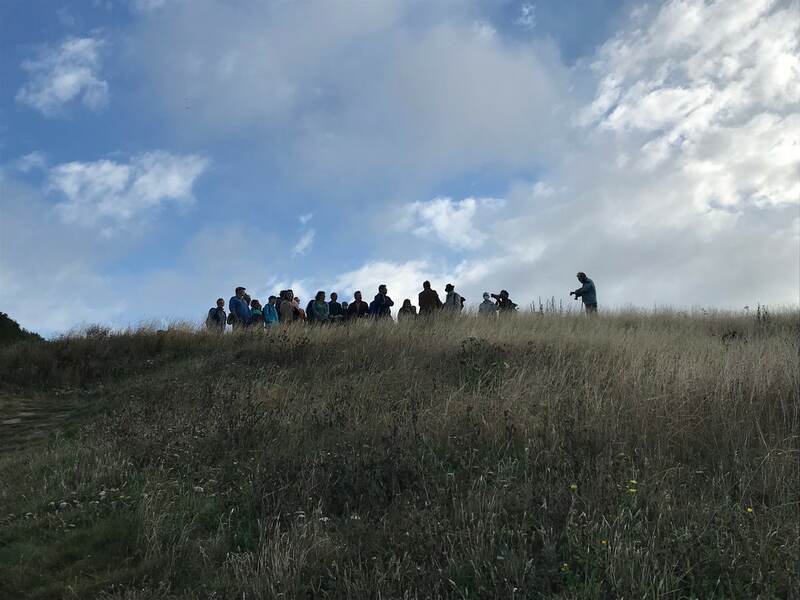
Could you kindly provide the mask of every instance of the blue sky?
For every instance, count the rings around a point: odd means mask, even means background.
[[[259,0],[104,0],[72,2],[5,0],[0,12],[0,307],[27,327],[50,335],[93,321],[124,327],[144,320],[199,319],[218,296],[229,297],[237,284],[261,297],[290,285],[306,299],[319,288],[346,296],[359,287],[369,296],[384,281],[395,299],[412,298],[427,277],[440,289],[450,281],[474,304],[484,292],[506,288],[522,306],[539,297],[568,300],[577,269],[594,277],[603,306],[719,306],[798,304],[800,259],[800,12],[796,0],[514,2],[384,0],[380,2]]]

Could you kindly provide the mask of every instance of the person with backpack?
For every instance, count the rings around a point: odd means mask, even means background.
[[[491,294],[491,297],[496,299],[496,305],[500,316],[507,315],[516,313],[518,305],[512,301],[509,296],[509,292],[506,290],[501,290],[500,294]]]
[[[443,307],[444,311],[451,314],[459,314],[463,309],[464,299],[456,292],[454,286],[449,283],[445,286],[446,298]]]
[[[432,289],[429,281],[425,281],[423,284],[423,290],[418,295],[419,314],[422,316],[427,316],[436,313],[441,309],[443,305],[438,295],[438,292]]]
[[[227,320],[227,316],[224,309],[225,303],[223,298],[218,298],[216,302],[216,306],[209,309],[205,324],[206,328],[211,331],[222,333],[225,331]]]
[[[234,330],[238,330],[246,327],[250,324],[251,316],[249,305],[249,299],[247,304],[244,299],[246,295],[245,293],[246,287],[238,286],[235,290],[235,295],[229,299],[229,310],[228,323],[231,324]]]
[[[394,304],[391,298],[387,295],[388,291],[386,284],[381,284],[378,289],[378,293],[369,307],[370,316],[377,319],[391,317],[391,308]]]

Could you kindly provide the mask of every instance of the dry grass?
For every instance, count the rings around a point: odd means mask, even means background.
[[[97,407],[79,428],[28,451],[7,452],[0,460],[0,587],[1,597],[212,598],[380,597],[385,598],[790,598],[798,588],[799,392],[800,319],[796,310],[764,315],[619,313],[591,319],[575,315],[528,315],[492,323],[472,318],[405,325],[365,323],[352,327],[279,329],[266,334],[214,336],[179,326],[162,334],[145,330],[112,335],[99,329],[46,344],[24,342],[0,351],[3,396],[53,399]]]

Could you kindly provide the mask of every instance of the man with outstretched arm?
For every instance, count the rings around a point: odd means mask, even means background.
[[[580,298],[583,303],[587,314],[595,314],[597,311],[597,301],[595,285],[593,281],[583,272],[578,272],[576,276],[579,281],[582,285],[580,288],[570,293],[576,300]]]

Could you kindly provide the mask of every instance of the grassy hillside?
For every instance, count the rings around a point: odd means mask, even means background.
[[[180,329],[70,338],[47,343],[21,342],[0,351],[0,598],[102,597],[135,600],[170,598],[790,598],[798,588],[798,471],[800,314],[787,312],[764,316],[696,315],[522,316],[494,324],[472,318],[426,324],[363,323],[352,327],[279,329],[266,334],[217,336]]]

